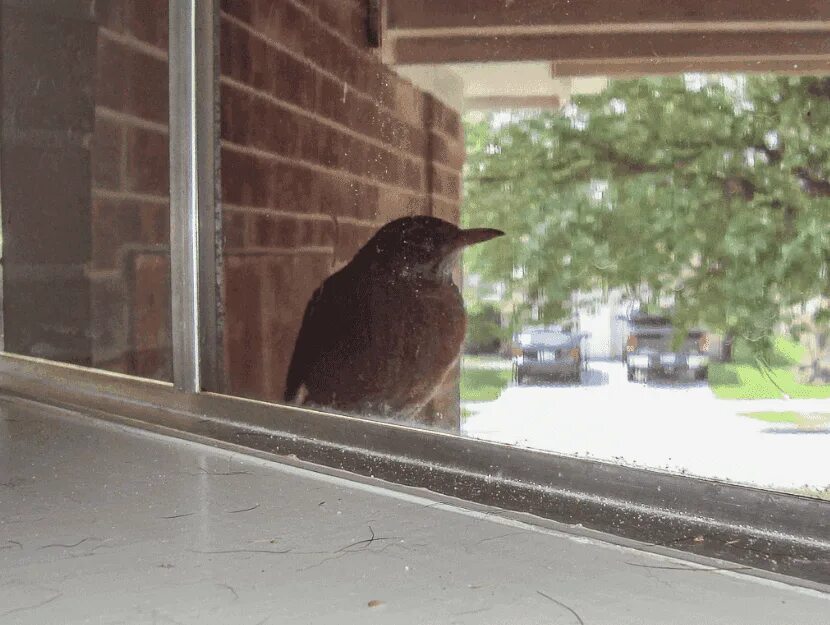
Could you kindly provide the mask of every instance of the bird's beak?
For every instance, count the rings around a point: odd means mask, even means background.
[[[461,248],[487,241],[497,237],[504,236],[504,232],[500,230],[488,228],[474,228],[472,229],[461,230],[456,240],[457,247]]]

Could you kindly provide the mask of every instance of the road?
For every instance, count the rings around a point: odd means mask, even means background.
[[[705,383],[666,383],[644,384],[628,382],[623,364],[611,362],[591,362],[580,386],[525,386],[507,388],[495,402],[464,405],[472,414],[464,421],[461,432],[472,437],[564,454],[576,455],[772,488],[830,489],[830,423],[819,421],[812,427],[802,428],[789,424],[774,424],[746,417],[741,413],[767,411],[830,412],[830,400],[718,400]]]

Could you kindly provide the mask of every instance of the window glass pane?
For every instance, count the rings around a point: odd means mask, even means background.
[[[167,0],[79,0],[62,2],[2,2],[2,135],[3,299],[5,350],[10,352],[164,380],[171,379],[169,239]]]
[[[408,423],[514,445],[822,495],[830,481],[823,445],[830,426],[828,263],[830,256],[829,56],[825,36],[806,27],[816,9],[772,5],[739,16],[708,5],[683,16],[658,3],[639,13],[613,2],[587,12],[576,6],[563,13],[479,0],[460,7],[445,2],[389,0],[382,47],[372,47],[372,14],[358,1],[248,0],[224,4],[221,20],[222,157],[226,387],[234,394]],[[464,295],[467,324],[453,283]]]

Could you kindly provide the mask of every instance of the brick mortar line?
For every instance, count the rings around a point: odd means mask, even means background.
[[[443,163],[439,161],[432,160],[430,163],[439,169],[445,170],[447,174],[460,177],[463,175],[463,172]]]
[[[165,135],[169,135],[169,126],[139,117],[131,114],[118,111],[102,105],[96,105],[95,110],[95,114],[110,121],[115,121],[135,128],[139,128]]]
[[[424,129],[428,132],[432,132],[444,138],[450,142],[459,144],[463,144],[464,140],[463,135],[460,137],[452,135],[446,132],[442,129],[437,127],[428,127],[424,126]],[[463,119],[460,124],[463,130]]]
[[[229,203],[225,203],[224,207],[228,212],[232,212],[240,214],[251,214],[278,219],[294,219],[300,221],[311,221],[339,223],[345,223],[351,225],[370,227],[377,227],[381,224],[378,220],[370,219],[365,219],[349,216],[334,215],[326,213],[297,213],[288,211],[274,210],[263,207],[251,206]]]
[[[118,32],[105,27],[99,27],[98,32],[111,42],[118,43],[135,51],[141,52],[156,59],[167,63],[169,58],[167,51],[141,40],[132,35]]]
[[[93,187],[92,192],[93,198],[97,198],[118,201],[127,201],[143,203],[162,204],[169,205],[171,199],[167,196],[159,196],[148,194],[144,194],[127,191],[121,191],[111,190],[99,187]]]
[[[380,228],[385,222],[381,222],[377,220],[368,219],[364,219],[348,216],[331,216],[336,225],[340,223],[344,223],[350,225],[362,227]]]
[[[256,38],[261,40],[268,46],[284,53],[296,60],[312,68],[319,73],[333,80],[342,86],[344,85],[358,97],[366,100],[392,115],[397,119],[410,125],[414,124],[399,116],[398,112],[386,106],[370,95],[358,89],[327,69],[316,64],[306,57],[298,53],[277,41],[270,39],[250,25],[226,12],[222,12],[222,18]],[[412,83],[399,76],[399,79],[409,84],[411,88],[418,89]],[[429,130],[424,124],[413,126]]]
[[[398,155],[423,166],[427,161],[424,157],[416,156],[399,148],[355,131],[349,127],[331,119],[309,111],[297,105],[286,102],[269,93],[257,89],[228,76],[222,76],[221,82],[229,86],[251,94],[266,100],[274,105],[318,122],[354,138],[359,139],[366,143]]]
[[[462,134],[458,136],[452,135],[440,128],[436,127],[424,126],[424,128],[427,133],[431,133],[443,138],[449,143],[451,144],[464,146],[465,138],[463,131],[463,119],[460,123]]]
[[[331,215],[323,213],[303,213],[271,209],[265,207],[239,204],[226,202],[223,206],[225,210],[230,212],[259,214],[259,215],[277,218],[293,218],[298,220],[313,221],[331,221]]]
[[[336,248],[321,246],[302,246],[286,248],[284,247],[272,247],[250,246],[252,247],[230,248],[226,248],[224,252],[224,256],[234,256],[238,257],[245,256],[265,256],[270,255],[289,256],[309,254],[324,254],[329,255],[334,254]]]

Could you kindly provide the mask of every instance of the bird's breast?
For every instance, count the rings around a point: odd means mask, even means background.
[[[405,284],[389,284],[375,290],[368,300],[367,313],[371,320],[368,339],[370,353],[383,355],[373,365],[375,387],[369,394],[382,398],[394,411],[409,411],[428,402],[452,365],[456,360],[466,331],[466,319],[460,294],[454,284]]]

